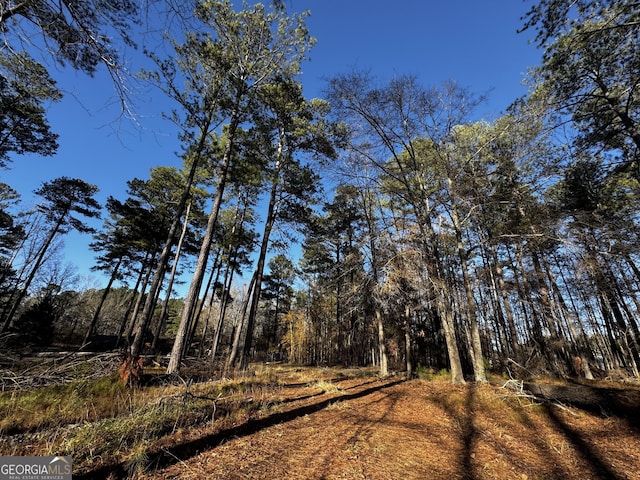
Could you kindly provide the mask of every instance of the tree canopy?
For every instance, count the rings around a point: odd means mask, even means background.
[[[147,178],[131,178],[124,199],[110,193],[105,205],[109,216],[98,231],[87,221],[101,215],[96,186],[66,176],[45,183],[35,192],[40,201],[32,210],[16,211],[20,195],[8,185],[0,184],[0,302],[4,332],[42,313],[60,328],[59,312],[73,295],[58,292],[55,280],[37,293],[32,285],[65,233],[95,233],[96,268],[110,277],[106,288],[94,292],[89,308],[67,329],[69,337],[93,342],[103,334],[128,343],[127,378],[136,380],[143,352],[170,352],[167,373],[176,374],[190,355],[221,376],[254,360],[283,360],[314,364],[376,365],[381,376],[400,369],[409,377],[424,369],[447,369],[454,383],[485,382],[491,372],[512,373],[514,368],[542,374],[593,377],[616,371],[640,377],[640,256],[640,96],[640,5],[635,1],[539,0],[523,19],[522,32],[534,32],[543,55],[527,77],[531,91],[492,119],[479,115],[485,97],[451,80],[429,86],[413,75],[395,74],[385,78],[357,68],[327,78],[323,98],[307,98],[300,73],[316,42],[307,26],[308,12],[289,14],[286,2],[235,4],[229,0],[203,0],[195,5],[189,29],[168,32],[166,48],[145,51],[155,66],[139,76],[174,103],[165,118],[178,128],[180,170],[161,157]],[[43,2],[3,3],[0,24],[6,41],[0,52],[0,167],[25,154],[55,155],[60,141],[47,124],[47,107],[61,97],[48,65],[23,41],[36,31],[45,57],[91,75],[104,63],[115,79],[120,73],[119,45],[131,45],[139,7],[130,2]]]

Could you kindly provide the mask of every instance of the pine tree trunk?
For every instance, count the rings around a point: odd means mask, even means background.
[[[185,237],[188,229],[191,206],[191,201],[188,201],[184,217],[183,227],[177,245],[166,291],[165,299],[162,306],[162,310],[155,329],[152,342],[151,349],[152,352],[156,352],[158,340],[165,326],[168,315],[168,308],[179,261]]]
[[[118,348],[122,339],[122,338],[135,302],[138,295],[138,290],[143,280],[144,274],[144,264],[146,264],[150,256],[150,252],[147,252],[140,271],[137,277],[135,285],[129,301],[128,302],[127,310],[125,312],[122,317],[119,329],[117,334],[116,341],[114,348]]]
[[[379,308],[376,307],[375,312],[376,323],[378,344],[379,364],[379,374],[381,377],[385,377],[389,375],[388,364],[388,360],[384,330],[384,326],[382,314]]]
[[[515,275],[514,280],[518,291],[521,309],[523,313],[526,334],[535,346],[537,353],[544,356],[546,352],[546,344],[541,323],[537,311],[533,306],[536,304],[533,299],[527,273],[524,265],[522,249],[520,245],[516,252],[516,259],[519,270],[519,275]]]
[[[464,287],[465,292],[468,316],[471,332],[471,342],[472,348],[470,352],[472,359],[475,381],[478,382],[487,382],[485,370],[483,351],[475,305],[471,283],[465,256],[463,255],[460,259],[461,263]]]
[[[467,256],[462,239],[462,226],[459,219],[455,196],[453,188],[453,180],[447,177],[447,181],[449,188],[449,194],[451,201],[451,215],[455,232],[456,238],[458,258],[460,262],[466,299],[466,305],[467,315],[470,326],[470,346],[469,353],[473,366],[475,382],[486,382],[486,378],[482,346],[476,312],[475,302],[473,296],[473,291],[467,265]]]
[[[509,299],[503,272],[503,270],[499,263],[497,254],[493,245],[491,248],[491,254],[494,267],[491,271],[492,277],[497,279],[497,288],[499,292],[501,300],[501,304],[504,309],[504,311],[510,346],[510,349],[515,359],[520,363],[522,362],[520,345],[518,339],[518,335],[515,323],[513,310]]]
[[[261,288],[271,231],[275,222],[277,213],[277,200],[279,180],[280,165],[278,160],[275,171],[275,177],[273,180],[261,244],[258,261],[254,275],[255,283],[248,316],[247,321],[246,338],[245,338],[241,361],[241,369],[247,369],[253,337],[261,293]]]
[[[216,256],[213,263],[213,267],[208,278],[207,283],[202,293],[202,299],[197,303],[196,310],[194,313],[192,322],[183,351],[183,356],[187,355],[189,346],[193,343],[202,314],[208,293],[211,289],[212,283],[214,286],[217,281],[220,269],[219,261],[220,249],[216,249]],[[211,299],[216,292],[211,292]]]
[[[114,282],[117,277],[118,271],[123,261],[123,257],[120,257],[117,262],[114,268],[110,277],[107,285],[102,295],[99,303],[95,311],[88,329],[83,341],[83,347],[88,344],[90,338],[94,333],[95,328],[100,314],[103,306]]]
[[[405,353],[406,375],[408,379],[411,379],[413,375],[412,348],[411,335],[411,313],[409,305],[406,305],[405,308],[404,329],[405,347]]]
[[[220,309],[211,348],[211,359],[212,363],[215,362],[225,318],[230,296],[230,291],[234,275],[233,262],[235,262],[237,249],[233,249],[233,255],[229,255],[229,260],[225,269],[221,299],[220,305]]]
[[[246,324],[247,312],[251,299],[255,293],[256,275],[254,271],[244,300],[240,319],[234,333],[232,346],[227,360],[225,369],[228,371],[235,365],[238,354],[242,337],[242,333]]]
[[[186,182],[184,189],[177,206],[175,216],[167,233],[167,237],[156,266],[149,293],[143,309],[139,330],[130,348],[129,355],[135,361],[140,354],[143,344],[144,337],[151,322],[157,299],[163,282],[172,248],[174,244],[177,231],[180,225],[182,216],[191,197],[191,190],[201,158],[200,155],[205,151],[208,140],[208,130],[210,126],[211,118],[208,118],[208,123],[204,125],[201,131],[201,136]],[[184,221],[187,222],[186,216]]]
[[[131,346],[132,339],[135,333],[137,337],[138,335],[140,325],[139,317],[139,313],[142,302],[145,297],[145,293],[153,270],[153,260],[155,257],[155,253],[151,258],[148,266],[145,265],[146,271],[139,294],[137,298],[129,321],[129,325],[126,337],[128,342]],[[141,340],[140,347],[142,344]]]
[[[193,317],[198,299],[216,226],[231,163],[236,134],[240,118],[238,107],[240,98],[236,98],[236,109],[232,112],[227,133],[227,140],[224,151],[221,166],[219,170],[218,183],[212,206],[193,277],[186,297],[182,315],[172,350],[166,374],[173,374],[179,371],[185,343]]]
[[[465,383],[455,332],[455,328],[452,315],[449,308],[447,308],[445,304],[446,300],[442,298],[444,292],[438,292],[438,311],[440,315],[445,337],[445,341],[447,349],[451,372],[451,380],[453,384],[464,384]]]

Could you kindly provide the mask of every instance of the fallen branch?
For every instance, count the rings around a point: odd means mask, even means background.
[[[501,388],[504,389],[508,389],[513,391],[517,393],[523,393],[523,381],[521,380],[514,379],[510,379],[503,384]]]
[[[188,399],[203,400],[212,402],[213,408],[211,415],[211,421],[215,421],[215,418],[217,410],[217,402],[222,399],[222,392],[215,398],[205,396],[195,395],[188,391],[189,386],[187,386],[184,393],[168,396],[164,396],[155,403],[162,406],[167,406],[169,400],[174,399],[180,401],[181,405],[180,412],[177,416],[171,433],[175,433],[177,427],[183,410],[186,408]]]
[[[184,393],[175,394],[175,395],[164,396],[157,400],[155,403],[159,405],[165,405],[169,403],[169,401],[174,400],[182,402],[183,405],[185,405],[189,399],[194,400],[203,400],[213,402],[214,406],[214,414],[215,412],[216,403],[221,400],[226,400],[232,397],[222,397],[222,392],[215,398],[212,397],[196,395],[186,390]]]
[[[528,369],[517,362],[511,358],[507,358],[507,364],[512,364],[526,372],[531,376],[535,375]],[[507,369],[507,370],[509,374],[510,378],[514,378],[509,369]]]
[[[501,395],[504,397],[508,396],[511,397],[515,396],[519,399],[525,399],[529,400],[534,404],[539,404],[535,402],[540,399],[536,396],[524,390],[524,381],[515,379],[510,379],[504,383],[504,385],[500,388],[514,392],[507,395]]]
[[[524,380],[510,379],[503,384],[502,389],[507,389],[513,392],[518,399],[522,398],[532,401],[532,404],[539,405],[544,403],[554,405],[575,416],[577,415],[566,406],[565,406],[561,400],[545,391],[544,387],[530,383],[525,384]]]
[[[79,380],[89,380],[103,377],[107,371],[115,371],[120,354],[108,353],[85,358],[83,354],[78,358],[77,352],[65,352],[62,358],[54,358],[39,362],[26,369],[19,372],[9,371],[0,372],[0,390],[18,390],[43,387],[44,386],[64,384]]]

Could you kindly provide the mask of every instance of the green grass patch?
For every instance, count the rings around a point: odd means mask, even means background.
[[[62,385],[50,386],[33,390],[4,392],[0,394],[0,432],[7,434],[25,432],[89,420],[117,415],[126,403],[127,398],[130,394],[116,376],[112,375],[89,381],[78,380]]]
[[[420,379],[431,380],[451,380],[451,372],[447,369],[442,369],[438,371],[430,367],[419,366],[416,369],[416,374]]]

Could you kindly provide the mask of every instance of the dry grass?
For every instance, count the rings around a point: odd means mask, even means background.
[[[640,425],[628,419],[601,416],[570,407],[553,407],[526,399],[496,385],[451,385],[440,372],[429,372],[429,380],[378,379],[373,369],[331,369],[274,365],[256,366],[246,375],[196,383],[167,384],[127,390],[115,376],[26,391],[0,393],[0,451],[7,455],[61,454],[73,456],[75,474],[94,472],[94,478],[133,476],[161,479],[176,478],[288,478],[297,479],[332,478],[403,479],[420,478],[517,478],[595,478],[640,479],[633,465],[640,464]]]
[[[149,449],[153,449],[157,440],[184,430],[202,426],[233,415],[243,419],[252,411],[259,409],[266,390],[274,381],[274,374],[265,370],[263,374],[191,384],[164,385],[131,389],[126,387],[115,374],[95,380],[76,381],[63,385],[30,390],[19,390],[0,393],[0,451],[7,455],[73,455],[75,465],[81,469],[92,468],[105,463],[124,461],[134,469],[145,464]]]

